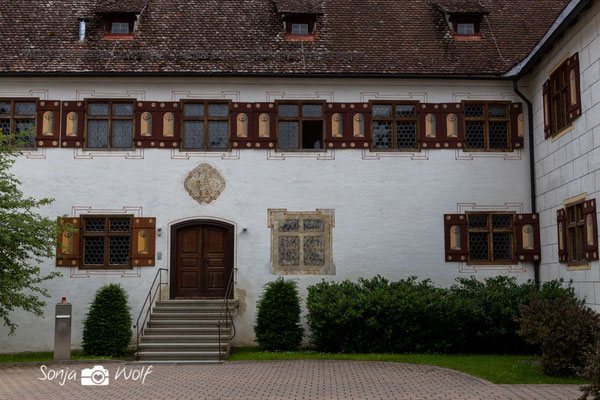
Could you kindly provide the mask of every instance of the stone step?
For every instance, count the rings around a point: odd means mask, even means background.
[[[138,356],[140,361],[177,361],[181,362],[186,361],[202,361],[219,362],[219,351],[197,351],[193,352],[183,351],[151,352],[139,351]],[[223,361],[226,357],[226,352],[221,350],[220,354]]]
[[[155,305],[159,307],[171,307],[204,306],[221,306],[225,303],[223,299],[192,299],[188,300],[184,299],[176,299],[174,300],[164,300],[156,301]],[[238,300],[229,300],[228,304],[230,308],[238,306]]]
[[[217,352],[219,348],[219,343],[175,343],[161,342],[159,343],[140,343],[138,347],[140,352],[201,352],[212,351]],[[228,344],[225,342],[220,345],[221,351],[225,351]]]
[[[157,335],[145,335],[141,337],[141,343],[178,343],[182,344],[187,343],[203,343],[218,344],[220,339],[221,344],[227,343],[229,340],[229,333],[227,332],[226,334],[222,334],[220,338],[218,334],[216,335],[169,335],[165,334]]]
[[[189,327],[174,327],[170,328],[166,327],[156,328],[146,328],[143,333],[143,335],[158,335],[156,336],[165,335],[173,336],[182,335],[218,335],[220,330],[216,327],[201,327],[197,328]],[[230,331],[229,327],[221,327],[221,335],[228,335]]]
[[[148,323],[148,328],[194,328],[211,327],[217,330],[217,320],[184,319],[186,320],[160,319],[156,320],[152,318]],[[227,327],[228,329],[231,324],[225,323],[221,325],[222,328]]]
[[[158,313],[153,313],[150,317],[151,321],[168,319],[171,320],[187,320],[191,319],[210,320],[217,320],[221,318],[225,319],[225,316],[217,312],[213,313],[212,312],[206,313],[189,313],[163,312]]]
[[[166,306],[163,305],[159,306],[154,306],[152,313],[171,312],[181,313],[196,312],[205,312],[224,313],[225,309],[223,307],[215,305],[205,305],[175,306]],[[235,309],[234,307],[230,307],[230,311],[232,314]]]

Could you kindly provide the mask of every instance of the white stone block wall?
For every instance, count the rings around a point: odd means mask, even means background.
[[[537,208],[541,215],[542,262],[539,275],[543,281],[562,278],[567,281],[572,280],[577,295],[585,299],[589,306],[600,312],[600,262],[591,262],[589,270],[575,271],[568,271],[566,264],[558,264],[558,245],[556,221],[556,210],[563,207],[566,199],[586,192],[589,198],[600,199],[600,2],[593,2],[591,8],[582,13],[578,20],[553,47],[536,68],[521,84],[529,87],[532,99],[534,112],[534,129]],[[544,140],[544,121],[542,95],[542,85],[548,79],[550,71],[557,66],[565,56],[579,53],[582,108],[582,116],[574,121],[572,130],[553,142],[550,138]]]
[[[163,254],[157,265],[127,272],[128,276],[100,274],[62,268],[63,277],[45,283],[52,293],[43,319],[19,311],[10,315],[19,325],[16,336],[8,337],[6,328],[0,328],[0,352],[52,349],[54,306],[64,295],[73,305],[73,346],[80,346],[83,317],[96,289],[107,283],[119,283],[129,292],[132,315],[137,316],[158,267],[170,268],[170,226],[184,220],[202,217],[229,221],[236,226],[236,296],[240,299],[237,344],[252,344],[256,302],[266,282],[276,279],[270,268],[270,232],[267,224],[268,208],[285,208],[291,211],[313,211],[318,208],[335,210],[335,225],[332,236],[335,276],[285,276],[298,281],[302,297],[306,298],[306,287],[322,280],[356,279],[380,274],[392,281],[414,275],[422,279],[429,278],[442,287],[451,285],[456,277],[474,274],[478,279],[507,273],[522,282],[533,278],[532,266],[528,264],[474,269],[465,265],[444,262],[443,214],[464,211],[469,204],[479,210],[502,207],[520,212],[530,212],[528,142],[526,137],[525,150],[508,153],[477,153],[469,160],[467,152],[451,150],[422,151],[415,160],[406,153],[387,153],[378,160],[372,153],[351,149],[328,152],[326,159],[318,160],[314,155],[276,159],[280,155],[262,150],[231,151],[224,160],[217,154],[183,154],[165,149],[146,149],[127,159],[116,152],[107,157],[72,149],[51,149],[35,152],[18,160],[15,171],[27,196],[56,198],[55,202],[42,212],[50,217],[87,211],[85,208],[119,210],[125,207],[140,207],[144,217],[157,217],[157,228],[162,228],[163,235],[157,238],[156,251]],[[280,98],[356,102],[378,99],[418,100],[422,102],[458,102],[464,99],[519,101],[509,81],[399,80],[202,79],[180,78],[140,79],[36,79],[0,79],[0,97],[38,97],[55,100],[81,100],[87,97],[129,97],[141,100],[174,101],[183,98],[227,98],[236,101],[273,101]],[[187,194],[182,184],[189,172],[201,163],[208,163],[219,171],[226,183],[225,190],[215,202],[200,205]],[[41,266],[44,273],[56,270],[53,258]],[[544,227],[552,224],[552,218],[542,213]],[[544,260],[554,253],[544,248]]]

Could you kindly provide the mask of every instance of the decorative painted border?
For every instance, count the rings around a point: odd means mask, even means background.
[[[171,153],[170,158],[174,160],[188,160],[192,158],[218,158],[222,160],[240,160],[240,149],[232,149],[231,151],[222,153],[213,151],[197,152],[181,151],[178,149],[171,149]]]
[[[200,99],[204,100],[209,99],[229,99],[235,102],[240,102],[241,92],[239,91],[231,91],[209,92],[178,91],[172,91],[171,97],[171,101],[179,101],[182,99]]]
[[[278,160],[282,161],[288,158],[312,158],[316,160],[328,161],[335,160],[335,149],[328,149],[324,152],[279,152],[273,149],[269,148],[267,151],[266,160]]]
[[[522,160],[523,153],[523,149],[516,149],[512,152],[476,152],[470,153],[456,148],[455,153],[455,160],[462,161],[472,161],[476,158],[501,158],[505,160],[511,161]]]
[[[139,160],[144,159],[144,148],[135,148],[134,150],[126,151],[86,151],[81,148],[77,147],[73,151],[73,158],[77,160],[91,160],[95,158],[116,157],[132,160]],[[76,90],[76,101],[82,101],[86,98],[133,98],[137,101],[144,101],[146,96],[146,90],[128,90],[121,92],[103,92],[94,90]]]
[[[11,97],[28,98],[26,97],[38,98],[41,100],[48,100],[49,89],[31,89],[24,91],[0,91],[0,97]],[[21,156],[27,159],[46,159],[46,148],[43,147],[36,150],[23,150]]]
[[[383,158],[407,158],[411,160],[415,160],[424,161],[430,160],[429,153],[429,149],[425,149],[418,153],[404,152],[373,152],[368,149],[362,149],[362,160],[379,160]]]
[[[70,267],[70,278],[89,278],[96,275],[101,276],[118,276],[122,278],[140,278],[142,269],[138,266],[133,268],[132,270],[81,270],[76,267]],[[143,217],[143,207],[125,206],[120,209],[97,209],[90,206],[73,206],[71,210],[71,217],[79,217],[86,214],[125,214],[132,213],[137,217]]]
[[[283,91],[279,92],[272,92],[266,91],[266,102],[273,102],[276,100],[282,100],[286,99],[297,100],[325,100],[328,102],[334,102],[334,92],[322,92],[318,91],[309,93],[295,93]]]
[[[457,211],[459,214],[463,214],[468,211],[513,211],[517,213],[523,213],[524,208],[524,204],[520,202],[514,203],[505,203],[502,205],[479,205],[476,203],[457,203]],[[518,263],[514,265],[468,265],[464,262],[460,262],[458,266],[459,273],[476,273],[479,271],[504,271],[510,273],[525,273],[526,271],[524,263]]]
[[[423,103],[428,103],[428,92],[410,92],[398,93],[391,93],[371,92],[360,92],[360,102],[367,102],[371,100],[397,100],[395,101],[409,100],[413,101],[417,100]]]

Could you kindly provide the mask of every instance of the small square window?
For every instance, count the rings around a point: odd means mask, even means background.
[[[127,22],[112,22],[111,29],[111,33],[114,34],[129,34],[129,23]]]
[[[308,35],[309,33],[309,25],[306,23],[292,23],[291,32],[292,35]]]
[[[456,26],[456,34],[459,35],[475,35],[476,33],[475,28],[475,24],[473,23],[457,23]]]

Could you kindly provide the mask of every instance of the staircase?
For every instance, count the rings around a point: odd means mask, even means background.
[[[225,308],[225,299],[217,300],[160,300],[155,302],[147,324],[142,331],[138,346],[137,356],[140,361],[165,362],[220,362],[226,359],[229,353],[232,334],[232,318],[236,315],[238,300],[228,300],[228,307],[230,314],[224,313]],[[218,320],[221,319],[220,336]]]

